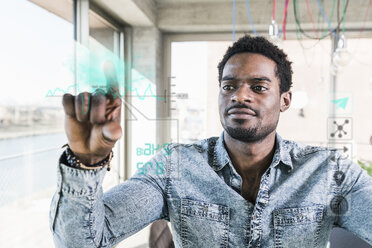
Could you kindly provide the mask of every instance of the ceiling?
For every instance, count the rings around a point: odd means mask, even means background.
[[[200,3],[211,3],[209,4],[218,3],[233,3],[233,0],[154,0],[157,6],[164,6],[174,4],[183,4]],[[245,0],[236,0],[236,2],[245,2]]]
[[[231,32],[233,24],[234,13],[232,0],[221,1],[203,0],[156,0],[157,6],[157,26],[161,29],[168,32]],[[337,26],[337,1],[318,1],[324,3],[319,7],[316,0],[309,0],[309,10],[303,0],[297,0],[297,17],[300,23],[302,29],[313,32],[314,27],[317,29],[329,29],[327,18],[334,28]],[[365,0],[349,0],[345,17],[345,28],[351,32],[358,32],[365,24],[365,29],[372,30],[372,6],[370,12],[367,16],[366,23],[364,23],[365,15],[369,2]],[[273,17],[273,0],[253,0],[249,1],[250,14],[256,30],[262,32],[267,31]],[[236,31],[243,32],[252,32],[252,28],[249,17],[245,0],[241,1],[237,0],[235,13],[236,27]],[[286,28],[288,32],[295,32],[297,27],[294,11],[293,0],[288,4]],[[285,10],[284,1],[277,1],[275,14],[277,23],[282,26]],[[333,19],[329,20],[332,12],[334,8]],[[342,0],[340,2],[340,9],[342,9]],[[342,15],[342,10],[340,10],[340,20]],[[310,19],[309,11],[314,23]],[[323,17],[322,11],[324,12],[326,18]]]
[[[233,20],[235,17],[235,32],[252,33],[253,29],[247,10],[246,0],[236,0],[235,13],[233,6],[233,0],[89,0],[92,4],[111,16],[121,25],[158,27],[162,32],[183,34],[188,33],[231,33],[233,29]],[[330,27],[334,29],[338,27],[342,28],[342,22],[338,25],[342,15],[342,4],[345,0],[309,0],[309,9],[304,0],[290,0],[287,11],[286,29],[288,34],[294,36],[300,27],[307,36],[316,37],[315,31],[321,33],[329,31]],[[346,0],[348,3],[345,16],[345,29],[348,35],[354,37],[372,37],[372,0]],[[258,33],[268,33],[268,29],[273,17],[273,0],[249,0],[250,13],[255,29]],[[284,1],[277,1],[275,13],[277,24],[282,27],[285,9]],[[30,0],[40,4],[51,5],[50,1],[44,0]],[[297,24],[294,12],[294,3],[297,3]],[[337,2],[340,9],[339,18],[337,18]],[[66,0],[53,0],[53,5]],[[333,9],[333,18],[331,18]]]

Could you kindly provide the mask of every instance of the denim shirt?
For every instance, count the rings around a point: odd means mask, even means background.
[[[255,205],[242,197],[242,179],[233,166],[225,148],[222,134],[219,138],[215,137],[203,140],[193,144],[171,144],[156,155],[132,177],[125,182],[114,187],[104,194],[101,185],[106,172],[105,168],[98,170],[82,170],[69,167],[60,162],[58,173],[58,188],[52,200],[50,212],[50,224],[56,247],[111,247],[155,221],[161,219],[170,220],[175,247],[299,247],[304,248],[325,247],[330,236],[331,229],[335,226],[347,229],[372,245],[372,178],[358,165],[344,158],[337,150],[321,147],[308,146],[291,141],[282,140],[280,136],[276,134],[275,151],[271,164],[261,178],[259,190]]]

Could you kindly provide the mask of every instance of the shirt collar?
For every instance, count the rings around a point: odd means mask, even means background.
[[[271,167],[275,167],[279,165],[280,163],[281,162],[292,170],[293,168],[292,159],[291,159],[289,143],[288,141],[282,139],[278,133],[276,133],[276,146],[272,162],[270,166]]]
[[[292,159],[289,152],[290,148],[288,146],[288,142],[284,141],[276,132],[276,137],[275,150],[272,162],[270,167],[275,167],[279,165],[279,164],[283,164],[287,166],[291,169],[293,169]],[[215,171],[219,171],[225,166],[230,163],[232,167],[232,164],[224,144],[224,131],[216,141],[214,148],[213,157],[213,164],[212,166]]]
[[[218,139],[216,141],[213,154],[213,164],[212,166],[215,171],[219,171],[220,170],[226,165],[229,163],[232,164],[230,160],[229,156],[225,148],[224,141],[224,132],[222,132],[222,133]]]

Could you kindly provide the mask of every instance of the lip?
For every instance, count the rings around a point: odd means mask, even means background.
[[[247,108],[232,108],[234,109],[230,109],[227,113],[229,115],[244,116],[248,115],[250,116],[254,116],[256,115],[254,111]]]

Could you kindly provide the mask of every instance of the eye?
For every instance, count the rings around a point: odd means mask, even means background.
[[[263,92],[269,89],[265,87],[260,85],[255,85],[257,86],[252,87],[253,90],[257,92]]]
[[[225,84],[227,85],[225,85],[221,88],[226,91],[229,91],[234,89],[235,88],[231,85]]]

